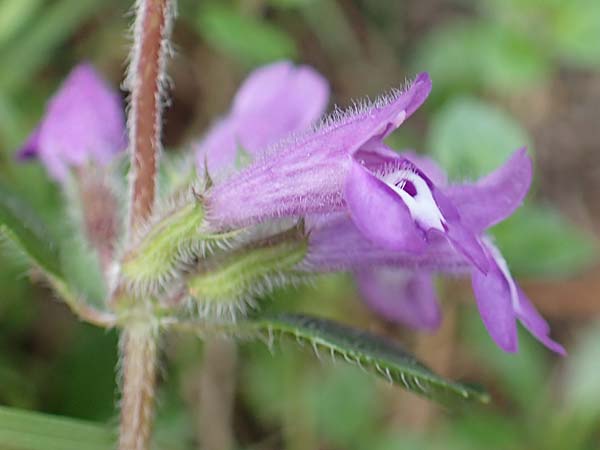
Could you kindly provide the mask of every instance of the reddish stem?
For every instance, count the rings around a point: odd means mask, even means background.
[[[131,326],[125,330],[122,336],[121,352],[123,360],[122,365],[122,385],[121,418],[118,450],[150,450],[150,445],[154,412],[157,356],[157,339],[155,331],[144,325],[139,326]]]
[[[131,91],[131,101],[129,119],[131,154],[131,191],[130,228],[135,229],[148,218],[154,205],[156,186],[156,177],[158,156],[161,148],[161,138],[162,86],[164,79],[164,71],[168,48],[167,42],[172,14],[171,0],[137,0],[137,16],[135,26],[135,39],[128,81],[128,85]]]

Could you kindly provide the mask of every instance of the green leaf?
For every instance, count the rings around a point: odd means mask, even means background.
[[[250,16],[242,15],[235,10],[222,5],[213,5],[201,9],[197,22],[197,28],[213,46],[248,65],[263,64],[277,59],[292,58],[297,54],[294,41],[285,31],[273,25]]]
[[[11,92],[25,83],[30,82],[32,74],[52,58],[56,49],[68,39],[83,22],[95,16],[100,8],[105,8],[107,4],[114,3],[114,1],[100,2],[96,0],[63,0],[56,2],[52,2],[41,11],[30,26],[26,28],[26,32],[18,36],[13,45],[7,47],[4,51],[0,52],[0,58],[3,62],[3,69],[0,73],[0,87],[7,92]]]
[[[29,19],[37,10],[43,0],[4,0],[0,5],[0,49],[27,23]]]
[[[448,172],[451,178],[476,178],[492,171],[502,164],[517,149],[530,143],[527,133],[512,117],[493,106],[474,98],[466,97],[458,97],[447,104],[434,115],[428,138],[428,147],[432,154]]]
[[[0,406],[0,448],[14,450],[105,450],[115,447],[115,437],[109,428],[104,426],[69,418],[58,417],[39,413],[3,407]]]
[[[515,273],[527,275],[564,276],[575,273],[591,263],[595,258],[597,245],[592,239],[584,234],[573,225],[569,223],[558,213],[550,208],[532,205],[525,205],[508,219],[495,227],[492,231],[503,254]]]
[[[596,68],[600,67],[600,48],[598,44],[600,40],[600,3],[596,0],[573,0],[568,2],[562,2],[560,12],[556,14],[553,26],[554,50],[559,52],[560,56],[571,64],[586,67]]]
[[[411,392],[448,405],[458,404],[462,402],[476,402],[485,403],[489,402],[488,394],[476,388],[447,380],[435,374],[412,355],[390,341],[369,333],[327,320],[303,315],[288,314],[258,317],[252,322],[255,328],[268,334],[269,339],[276,334],[293,337],[298,341],[310,343],[317,355],[336,357],[366,369]]]
[[[33,208],[23,199],[4,185],[0,184],[0,238],[6,239],[9,243],[20,255],[25,257],[28,263],[40,269],[44,274],[54,289],[68,306],[76,312],[81,306],[80,299],[76,292],[81,292],[80,286],[73,290],[71,277],[65,275],[63,268],[64,259],[59,248],[55,243],[48,229],[40,219]]]
[[[61,278],[60,261],[58,250],[51,242],[48,236],[48,231],[36,214],[34,210],[28,206],[26,202],[0,183],[0,235],[5,237],[21,250],[32,263],[38,266],[45,272],[56,277]]]

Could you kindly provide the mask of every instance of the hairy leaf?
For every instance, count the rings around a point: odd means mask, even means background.
[[[341,359],[370,371],[407,390],[447,405],[455,405],[465,402],[476,402],[485,403],[489,402],[488,394],[476,388],[447,380],[435,374],[412,355],[393,342],[369,333],[327,320],[303,315],[289,314],[282,314],[273,316],[264,316],[254,319],[253,325],[259,330],[267,333],[270,341],[276,335],[295,337],[298,342],[309,342],[318,356],[329,356]]]

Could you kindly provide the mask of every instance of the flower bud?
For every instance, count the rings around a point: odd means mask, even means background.
[[[234,319],[238,313],[245,314],[249,307],[255,307],[255,298],[268,294],[278,287],[302,282],[309,278],[309,274],[296,270],[296,266],[305,258],[308,248],[308,238],[301,224],[293,228],[270,237],[254,242],[236,250],[200,261],[195,272],[187,279],[187,289],[192,303],[203,316],[214,316]]]

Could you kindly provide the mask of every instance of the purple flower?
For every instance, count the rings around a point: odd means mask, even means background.
[[[313,69],[307,66],[294,66],[291,62],[283,61],[264,66],[252,72],[240,87],[235,97],[230,111],[227,116],[219,120],[198,145],[196,156],[199,173],[201,173],[206,159],[210,173],[217,173],[233,166],[240,148],[254,156],[260,151],[289,134],[305,130],[321,117],[328,103],[329,89],[327,81]]]
[[[207,195],[207,219],[214,229],[227,229],[255,224],[278,217],[297,216],[314,213],[325,213],[345,209],[344,186],[351,172],[355,158],[373,153],[377,158],[376,148],[381,142],[423,103],[431,88],[430,78],[422,73],[404,92],[397,92],[373,105],[358,106],[350,112],[334,114],[332,118],[313,130],[286,138],[259,155],[251,166],[233,175],[213,188]]]
[[[550,339],[548,326],[518,289],[498,251],[483,236],[487,228],[509,216],[521,203],[529,188],[532,174],[531,162],[524,149],[519,150],[499,169],[475,183],[448,184],[445,174],[431,161],[412,153],[398,154],[384,145],[383,140],[422,104],[431,89],[429,77],[422,73],[408,88],[372,105],[359,106],[349,113],[337,113],[322,125],[305,133],[289,136],[261,153],[254,153],[255,163],[212,187],[206,196],[207,226],[214,230],[224,230],[253,225],[284,217],[307,217],[310,233],[308,254],[297,270],[313,272],[349,270],[356,274],[361,292],[371,307],[389,319],[423,329],[433,329],[439,325],[441,316],[431,278],[432,273],[470,273],[482,318],[493,339],[506,351],[516,351],[516,319],[520,320],[534,336],[554,351],[563,353],[562,347]],[[230,136],[227,156],[227,164],[231,164],[237,147],[235,139]],[[285,105],[272,111],[285,115]],[[207,156],[218,153],[217,146]]]
[[[433,273],[458,274],[471,274],[473,288],[484,324],[495,342],[507,352],[517,351],[516,318],[537,338],[553,351],[564,355],[564,349],[549,337],[549,327],[514,281],[500,253],[487,238],[478,239],[489,269],[484,273],[465,252],[455,252],[454,243],[442,233],[428,233],[425,249],[420,252],[390,249],[389,245],[366,238],[360,227],[345,214],[312,219],[309,252],[305,264],[306,269],[315,271],[350,270],[355,273],[361,294],[369,306],[387,319],[416,328],[431,330],[439,325],[441,317],[431,278]],[[520,205],[528,190],[531,179],[531,162],[523,148],[515,153],[502,167],[475,183],[448,185],[443,171],[429,159],[410,153],[388,155],[392,157],[418,164],[424,172],[418,172],[423,180],[434,180],[439,185],[426,184],[441,192],[429,198],[429,207],[435,208],[435,197],[441,194],[453,207],[460,218],[461,226],[474,236],[481,236],[487,228],[506,218]],[[367,167],[386,163],[372,159]]]
[[[89,64],[82,64],[73,69],[55,95],[48,103],[44,117],[18,152],[17,157],[22,160],[36,157],[40,159],[51,176],[60,181],[66,180],[70,167],[84,165],[90,161],[104,166],[111,161],[115,154],[125,149],[126,145],[125,119],[120,96],[105,82]]]

